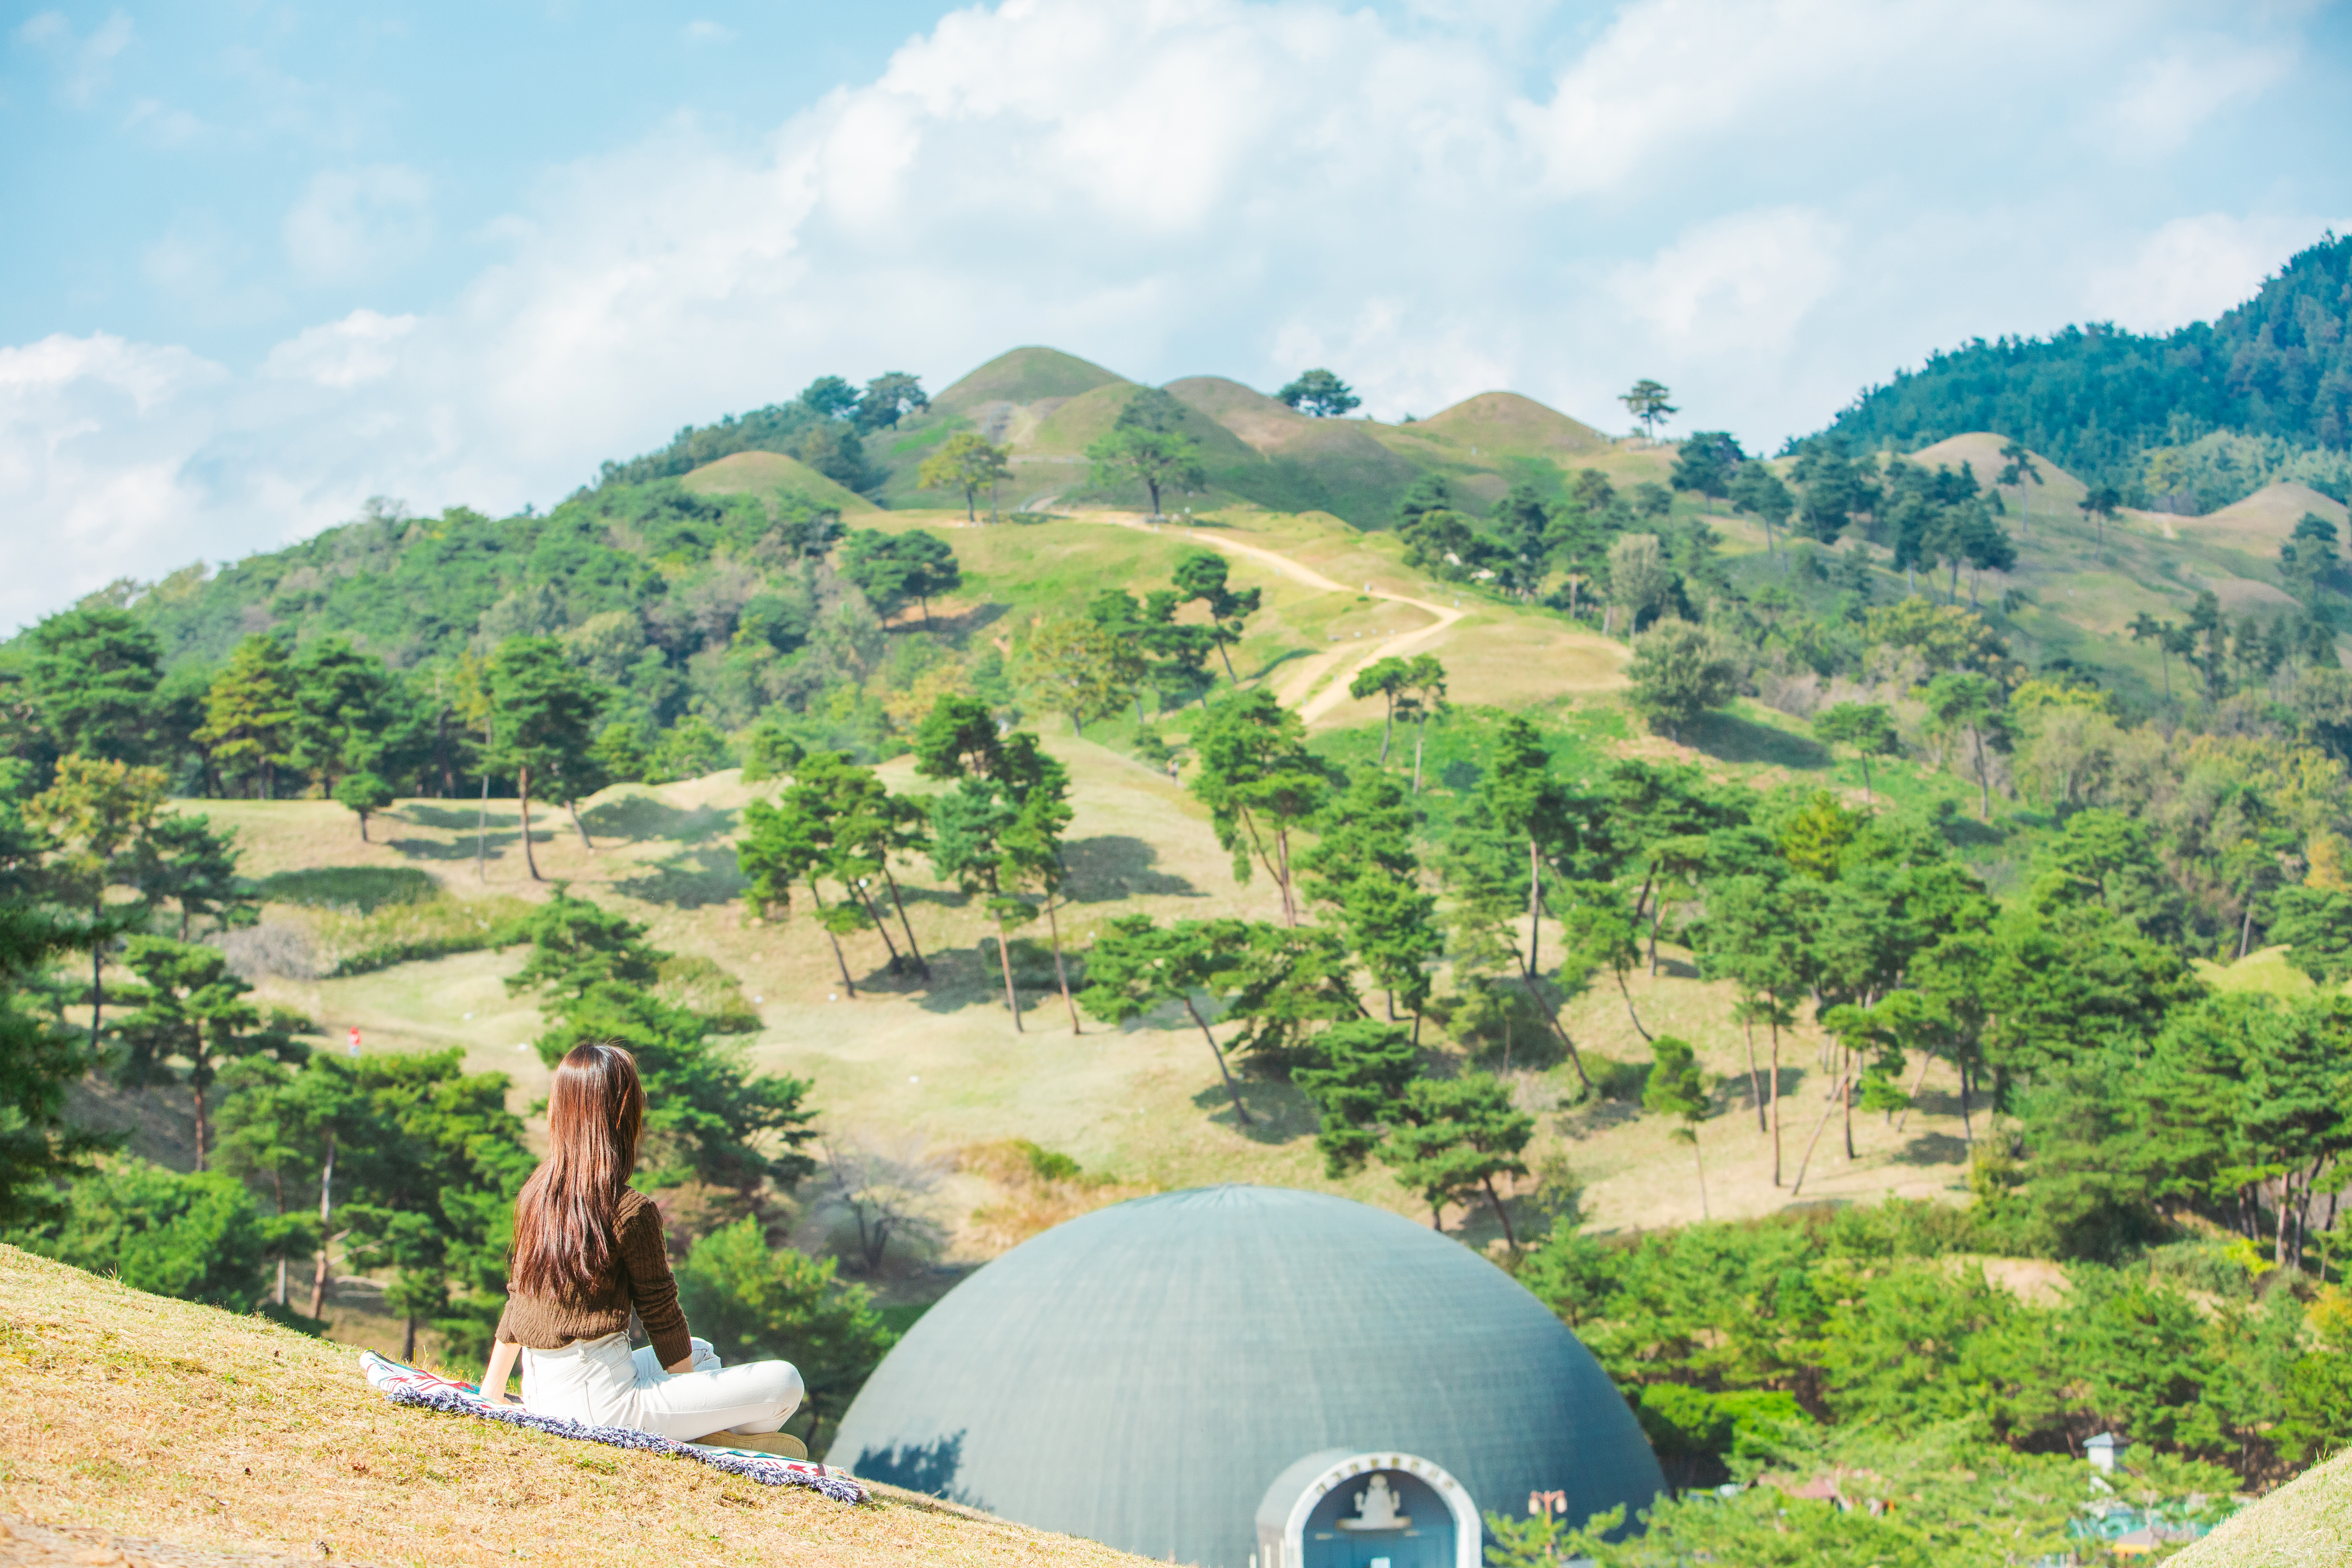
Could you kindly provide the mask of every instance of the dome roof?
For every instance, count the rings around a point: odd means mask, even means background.
[[[1225,1186],[1164,1194],[1101,1209],[1042,1234],[977,1271],[925,1314],[878,1367],[846,1415],[826,1458],[864,1476],[940,1495],[1034,1526],[1087,1537],[1146,1556],[1222,1568],[1247,1568],[1257,1542],[1255,1516],[1273,1482],[1306,1458],[1328,1451],[1414,1455],[1456,1478],[1478,1510],[1521,1513],[1530,1493],[1563,1491],[1571,1521],[1621,1503],[1639,1509],[1663,1489],[1660,1470],[1631,1411],[1592,1357],[1538,1300],[1477,1254],[1400,1215],[1333,1196],[1271,1187]]]

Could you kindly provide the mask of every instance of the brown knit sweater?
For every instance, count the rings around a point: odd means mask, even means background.
[[[552,1297],[510,1294],[497,1330],[497,1340],[544,1352],[626,1331],[633,1308],[649,1339],[661,1366],[670,1367],[691,1355],[688,1329],[667,1256],[662,1219],[655,1204],[635,1189],[625,1190],[617,1205],[615,1257],[592,1291]]]

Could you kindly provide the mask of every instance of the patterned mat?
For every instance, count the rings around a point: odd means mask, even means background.
[[[395,1403],[435,1409],[541,1431],[557,1436],[690,1458],[764,1484],[805,1486],[838,1501],[856,1504],[868,1500],[868,1490],[845,1470],[754,1451],[693,1445],[629,1428],[591,1426],[571,1420],[530,1414],[519,1406],[492,1403],[474,1385],[457,1382],[392,1361],[369,1351],[360,1354],[361,1369],[370,1384]]]

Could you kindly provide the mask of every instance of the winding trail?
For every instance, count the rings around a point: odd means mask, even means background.
[[[1349,700],[1349,686],[1358,673],[1381,659],[1415,651],[1464,617],[1467,611],[1366,585],[1360,591],[1369,597],[1411,605],[1433,616],[1432,624],[1388,637],[1348,664],[1349,649],[1340,648],[1317,655],[1284,680],[1276,695],[1285,705],[1297,708],[1302,719],[1310,724]],[[1277,552],[1264,547],[1192,530],[1181,530],[1188,539],[1229,554],[1250,558],[1305,585],[1327,592],[1354,594],[1360,590],[1339,582]],[[1159,532],[1139,518],[1113,518],[1106,521],[1141,531]],[[1333,678],[1317,689],[1328,673]]]

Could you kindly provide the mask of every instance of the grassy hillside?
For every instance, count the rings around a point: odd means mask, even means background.
[[[268,1554],[267,1561],[485,1564],[525,1559],[579,1563],[897,1564],[910,1562],[1108,1564],[1141,1561],[1090,1542],[1038,1532],[885,1487],[866,1505],[844,1506],[800,1488],[768,1488],[696,1464],[390,1405],[363,1383],[350,1348],[206,1307],[155,1297],[0,1246],[0,1468],[11,1513],[83,1532],[78,1554],[31,1558],[28,1543],[0,1538],[4,1560],[121,1563],[126,1546],[141,1561],[186,1562],[185,1552]]]
[[[933,409],[950,414],[968,414],[983,405],[997,402],[1027,405],[1043,399],[1072,397],[1103,385],[1124,383],[1114,372],[1052,348],[1032,346],[1013,349],[967,374],[931,399]]]
[[[2278,1490],[2232,1515],[2205,1538],[2188,1546],[2168,1560],[2181,1568],[2314,1568],[2352,1561],[2352,1454],[2346,1454],[2315,1467]]]
[[[814,509],[833,508],[847,514],[877,510],[872,502],[793,457],[772,452],[750,451],[735,454],[691,471],[679,481],[684,489],[698,495],[747,494],[777,502]]]

